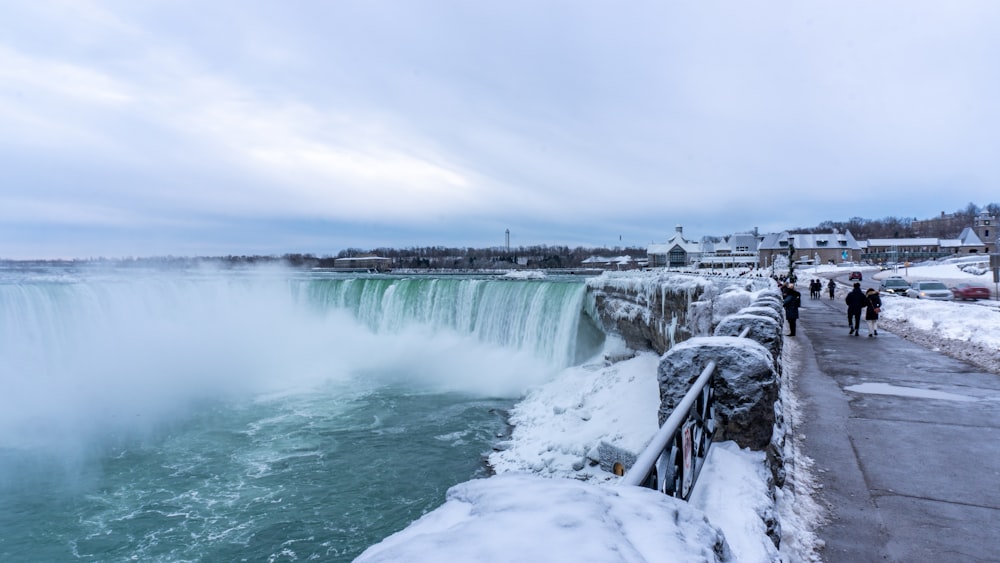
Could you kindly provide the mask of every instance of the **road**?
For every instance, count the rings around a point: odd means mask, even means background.
[[[929,561],[968,562],[1000,562],[1000,537],[996,523],[1000,521],[1000,377],[926,349],[883,330],[874,338],[848,336],[845,306],[841,297],[832,301],[803,299],[797,337],[786,337],[787,353],[796,358],[796,390],[803,408],[796,432],[801,436],[804,453],[815,461],[814,469],[822,486],[821,500],[830,506],[831,519],[818,532],[826,544],[822,557],[829,563],[878,561],[919,562]]]

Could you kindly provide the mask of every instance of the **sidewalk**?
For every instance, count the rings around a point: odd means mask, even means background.
[[[821,503],[829,506],[830,519],[817,533],[827,545],[821,555],[826,563],[883,561],[902,562],[1000,562],[1000,396],[1000,377],[924,348],[880,329],[878,337],[867,338],[867,327],[862,320],[861,336],[849,336],[843,296],[839,295],[834,301],[804,298],[796,337],[786,337],[787,352],[795,353],[797,363],[796,388],[801,406],[801,420],[795,431],[802,436],[803,452],[815,461],[814,472],[821,486]]]

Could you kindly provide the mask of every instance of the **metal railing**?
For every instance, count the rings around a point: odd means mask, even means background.
[[[716,428],[714,380],[717,363],[712,359],[706,366],[688,391],[621,480],[622,485],[641,486],[657,490],[673,497],[688,500],[694,485],[707,457]],[[749,333],[749,328],[744,328],[738,337],[745,338]]]

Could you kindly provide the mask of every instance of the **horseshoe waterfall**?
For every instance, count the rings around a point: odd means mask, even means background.
[[[440,504],[447,487],[488,473],[483,457],[508,431],[505,414],[525,390],[601,352],[604,336],[594,318],[583,279],[516,280],[466,276],[367,276],[289,271],[156,270],[23,265],[0,270],[0,525],[0,560],[14,560],[281,561],[303,560],[346,561]]]

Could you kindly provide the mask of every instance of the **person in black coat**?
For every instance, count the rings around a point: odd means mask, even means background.
[[[865,293],[861,290],[859,282],[854,282],[852,291],[848,293],[845,299],[848,309],[847,313],[849,326],[851,330],[849,334],[857,336],[860,324],[860,317],[862,309],[866,307],[868,302]]]
[[[801,305],[801,293],[795,289],[793,283],[788,283],[784,291],[783,306],[785,310],[785,314],[789,327],[789,331],[788,336],[795,336],[796,330],[796,322],[799,316],[799,308]]]
[[[866,293],[866,309],[865,316],[868,326],[868,337],[877,336],[878,320],[882,304],[880,298],[879,293],[875,289],[869,288]]]
[[[834,299],[836,284],[833,279],[830,279],[828,284],[827,285],[830,300]]]

